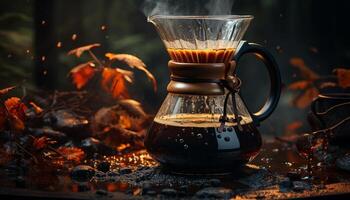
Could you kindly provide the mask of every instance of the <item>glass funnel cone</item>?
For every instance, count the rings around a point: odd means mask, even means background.
[[[178,16],[156,15],[148,17],[148,21],[154,24],[172,60],[179,62],[200,63],[229,62],[234,54],[253,17],[249,15],[237,16],[239,15],[231,15],[195,16]]]

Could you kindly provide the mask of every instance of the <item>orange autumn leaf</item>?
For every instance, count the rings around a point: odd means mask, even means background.
[[[27,109],[27,107],[22,103],[20,99],[16,97],[14,97],[7,99],[4,103],[5,109],[7,110],[9,122],[13,131],[19,132],[23,130],[24,130],[25,126],[24,124],[25,118],[25,112]]]
[[[304,92],[297,97],[297,98],[293,100],[293,104],[297,107],[301,109],[303,109],[310,105],[313,100],[317,97],[319,93],[318,89],[314,88],[315,87],[310,87]]]
[[[28,103],[30,104],[31,107],[32,105],[33,111],[34,109],[35,114],[39,114],[43,112],[43,109],[37,105],[33,102]]]
[[[333,71],[336,73],[338,81],[339,86],[343,88],[345,88],[350,87],[350,69],[338,68]]]
[[[95,47],[99,47],[101,45],[98,43],[94,43],[96,44],[92,44],[80,47],[72,50],[68,52],[68,55],[74,55],[79,58],[85,51],[88,51]]]
[[[69,74],[72,79],[72,81],[76,88],[79,89],[83,88],[95,74],[96,73],[96,69],[94,68],[95,64],[93,62],[89,61],[89,62],[81,64],[75,67],[71,70]]]
[[[124,63],[130,67],[133,68],[135,68],[139,70],[144,72],[149,80],[152,82],[154,91],[157,91],[157,83],[155,78],[152,73],[148,71],[146,66],[144,62],[135,56],[128,54],[120,54],[106,53],[105,55],[110,61],[114,61],[116,60]]]
[[[295,121],[289,124],[285,127],[285,131],[291,133],[295,133],[297,129],[298,129],[304,124],[300,121]]]
[[[64,147],[62,146],[57,149],[58,152],[64,156],[66,160],[72,161],[79,162],[84,158],[85,154],[83,150],[79,148],[73,147]]]
[[[11,90],[15,88],[17,86],[10,86],[12,87],[8,87],[0,90],[0,95],[3,95],[7,93]]]
[[[128,96],[129,96],[127,92],[125,80],[123,74],[118,71],[117,69],[107,68],[103,68],[102,75],[101,86],[105,91],[110,93],[115,98],[128,98]]]
[[[303,90],[307,88],[308,86],[309,88],[310,83],[309,81],[301,80],[303,81],[298,81],[290,84],[288,87],[288,89],[295,90]]]
[[[290,64],[294,67],[298,68],[301,74],[301,75],[304,79],[312,81],[318,79],[319,77],[319,75],[309,68],[305,63],[303,59],[295,57],[290,59]]]

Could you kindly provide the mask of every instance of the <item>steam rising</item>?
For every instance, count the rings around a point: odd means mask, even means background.
[[[193,1],[185,0],[145,0],[143,6],[143,11],[146,16],[161,15],[230,15],[234,0],[191,0]]]

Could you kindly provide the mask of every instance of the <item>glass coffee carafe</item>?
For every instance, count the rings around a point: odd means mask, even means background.
[[[241,40],[253,17],[232,15],[222,16],[174,16],[156,15],[148,18],[155,26],[171,58],[168,64],[171,74],[171,80],[167,88],[168,94],[156,116],[145,139],[145,145],[150,155],[164,166],[174,171],[188,173],[213,173],[230,172],[236,167],[246,164],[258,154],[262,143],[261,136],[256,127],[273,112],[279,100],[281,88],[281,79],[277,64],[269,52],[260,45],[245,42]],[[241,83],[235,72],[240,57],[248,53],[253,53],[265,63],[271,80],[270,95],[262,109],[256,113],[250,113],[239,95],[239,90]]]

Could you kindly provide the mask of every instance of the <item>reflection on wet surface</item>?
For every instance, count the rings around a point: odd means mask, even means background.
[[[189,176],[173,174],[163,169],[143,150],[121,156],[112,156],[88,160],[76,167],[72,166],[70,171],[60,170],[54,171],[43,166],[32,167],[25,172],[20,172],[16,167],[1,169],[0,173],[1,177],[0,183],[2,188],[8,187],[13,188],[23,188],[31,190],[52,191],[59,193],[64,192],[70,192],[82,194],[87,194],[86,199],[92,195],[115,196],[120,192],[131,197],[136,196],[152,197],[159,196],[190,198],[194,196],[198,198],[212,197],[217,198],[228,198],[232,196],[251,197],[258,198],[260,194],[262,198],[276,197],[274,198],[298,197],[306,195],[313,195],[333,193],[350,192],[349,182],[350,178],[350,173],[344,170],[337,169],[333,165],[327,166],[327,163],[319,163],[315,160],[312,166],[312,179],[304,179],[306,171],[306,161],[296,153],[295,147],[279,142],[265,144],[259,155],[248,165],[240,169],[236,169],[232,174],[223,176],[217,175],[209,175]],[[328,186],[342,182],[342,186],[333,186],[333,191]]]

